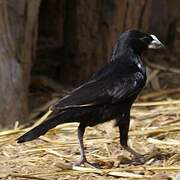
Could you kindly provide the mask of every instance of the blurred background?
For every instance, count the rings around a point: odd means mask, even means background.
[[[146,88],[142,93],[150,93],[155,91],[159,92],[168,89],[168,93],[172,93],[176,94],[180,93],[180,8],[180,0],[75,0],[1,0],[0,3],[0,127],[12,127],[17,121],[21,123],[29,122],[38,117],[47,110],[49,106],[59,98],[65,95],[69,90],[83,82],[87,78],[110,60],[112,49],[119,35],[126,30],[135,28],[147,33],[154,34],[165,44],[166,49],[162,51],[156,52],[151,51],[145,57],[145,62],[149,76]],[[146,97],[138,100],[144,101],[151,100]]]

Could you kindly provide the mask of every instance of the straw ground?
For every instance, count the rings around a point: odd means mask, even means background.
[[[137,166],[132,165],[130,154],[120,148],[118,135],[118,131],[112,122],[111,122],[91,128],[87,128],[85,135],[85,143],[87,156],[89,161],[94,162],[100,165],[102,169],[94,169],[83,167],[78,167],[72,166],[72,162],[78,161],[79,153],[79,148],[77,138],[77,123],[66,124],[60,125],[50,131],[44,136],[41,137],[37,140],[23,144],[16,144],[15,139],[29,129],[21,126],[17,126],[13,129],[1,131],[0,134],[0,179],[40,179],[44,180],[63,179],[118,179],[176,179],[180,178],[180,97],[177,96],[167,97],[168,92],[163,92],[147,94],[140,97],[141,100],[134,104],[131,115],[131,122],[129,134],[129,144],[137,151],[145,155],[147,159],[146,164]]]

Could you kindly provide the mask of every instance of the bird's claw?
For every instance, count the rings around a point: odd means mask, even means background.
[[[137,165],[144,164],[146,161],[146,159],[144,155],[138,153],[128,146],[123,146],[123,148],[133,155],[132,163],[133,165]]]
[[[132,160],[132,164],[135,165],[140,165],[145,163],[146,161],[145,157],[142,155],[138,155],[134,156],[134,158]]]
[[[83,164],[83,167],[94,168],[98,169],[97,168],[99,169],[98,165],[96,164],[91,163],[86,160],[83,159],[78,162],[73,165],[76,166],[82,166]]]

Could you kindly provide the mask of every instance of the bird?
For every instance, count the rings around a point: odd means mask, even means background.
[[[132,149],[128,144],[128,135],[130,120],[130,113],[132,105],[141,91],[144,87],[146,83],[146,71],[143,62],[143,52],[150,48],[151,49],[157,49],[164,48],[164,46],[155,35],[142,32],[136,29],[131,29],[122,33],[119,37],[113,49],[111,60],[95,73],[86,81],[81,85],[73,90],[66,96],[57,101],[51,108],[52,113],[46,120],[17,139],[17,143],[22,143],[33,140],[44,134],[49,130],[60,124],[67,123],[78,122],[79,124],[77,131],[80,149],[80,159],[75,165],[95,166],[88,161],[85,154],[83,139],[86,127],[90,126],[90,127],[109,121],[113,119],[115,121],[115,125],[119,128],[120,142],[121,146],[130,153],[138,160],[144,164],[144,156]]]

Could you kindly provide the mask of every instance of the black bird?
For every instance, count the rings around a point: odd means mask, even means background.
[[[143,88],[146,82],[146,75],[145,68],[142,62],[142,53],[149,48],[157,49],[163,47],[163,44],[154,35],[150,35],[136,30],[129,30],[120,35],[113,51],[111,61],[107,64],[99,71],[92,76],[92,77],[79,87],[75,89],[67,96],[61,99],[51,108],[53,112],[51,116],[45,121],[17,139],[17,142],[20,143],[33,140],[46,133],[50,129],[62,123],[79,122],[78,133],[78,137],[80,148],[80,160],[78,165],[85,164],[91,165],[87,160],[85,155],[83,141],[83,135],[87,126],[93,126],[110,120],[115,118],[116,124],[119,128],[120,134],[120,143],[122,147],[133,154],[136,158],[138,157],[142,162],[143,160],[142,156],[129,147],[127,143],[130,118],[130,113],[131,107],[137,96]]]

